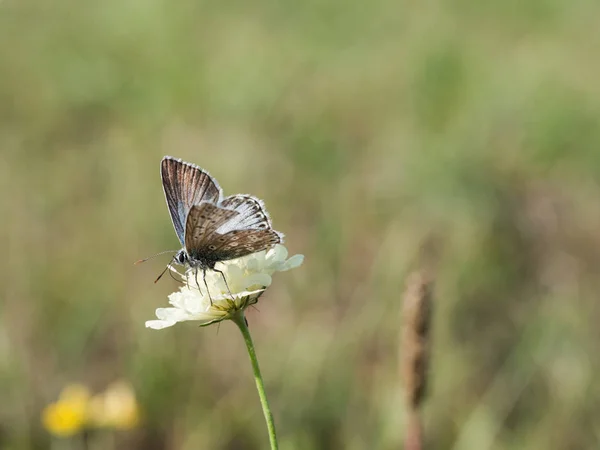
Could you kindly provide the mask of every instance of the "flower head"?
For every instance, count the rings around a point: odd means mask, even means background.
[[[169,302],[173,307],[159,308],[156,311],[157,320],[146,321],[146,328],[161,329],[174,325],[178,322],[196,320],[203,326],[231,318],[238,312],[257,302],[259,297],[272,282],[271,276],[278,271],[285,271],[299,266],[303,261],[303,255],[295,255],[288,259],[287,249],[282,245],[278,245],[267,251],[263,251],[232,260],[217,263],[215,268],[223,273],[207,270],[205,280],[202,272],[195,269],[188,269],[185,274],[181,274],[173,269],[173,272],[181,277],[185,283],[180,290],[169,295]],[[208,288],[208,293],[205,285],[205,281]]]

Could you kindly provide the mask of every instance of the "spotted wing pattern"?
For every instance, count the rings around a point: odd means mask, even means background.
[[[208,242],[206,253],[206,259],[213,261],[223,261],[232,259],[251,254],[268,248],[283,241],[283,235],[271,229],[264,230],[247,229],[243,230],[234,230],[224,234],[214,233]]]
[[[218,203],[222,196],[222,192],[216,180],[200,167],[166,155],[161,162],[161,176],[166,200],[176,233],[181,243],[185,246],[185,227],[188,214],[193,205],[203,202]]]
[[[219,233],[224,234],[232,230],[251,229],[271,229],[271,221],[262,201],[255,197],[249,195],[239,194],[226,197],[220,202],[219,206],[226,208],[235,210],[238,214],[235,218],[229,221],[217,230]]]
[[[207,251],[210,242],[217,229],[230,220],[234,220],[238,213],[234,210],[222,208],[210,202],[203,202],[198,205],[193,205],[190,210],[187,217],[185,231],[185,249],[192,258],[204,255]]]

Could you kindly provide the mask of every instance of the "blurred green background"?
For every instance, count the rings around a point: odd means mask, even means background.
[[[426,440],[433,449],[600,449],[600,308],[597,304],[600,290],[600,5],[592,0],[374,2],[326,1],[204,1],[128,0],[82,1],[0,0],[0,234],[3,253],[0,263],[0,449],[54,449],[57,445],[40,424],[40,412],[66,385],[79,380],[97,391],[116,379],[127,379],[136,390],[145,423],[135,431],[117,433],[115,449],[265,449],[268,441],[243,341],[231,322],[201,330],[191,322],[158,332],[143,327],[177,286],[169,277],[153,284],[168,255],[134,267],[135,260],[178,245],[164,201],[159,174],[159,160],[168,153],[207,168],[228,193],[249,192],[264,199],[277,229],[286,233],[288,251],[306,255],[302,268],[276,275],[273,285],[248,314],[283,449],[402,449],[405,415],[399,370],[401,293],[422,241],[433,233],[440,243],[433,326],[431,389],[424,411]]]

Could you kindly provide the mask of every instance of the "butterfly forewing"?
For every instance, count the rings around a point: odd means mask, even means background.
[[[180,242],[185,246],[185,226],[188,214],[193,205],[203,202],[218,203],[222,195],[221,190],[216,180],[199,167],[168,156],[165,156],[161,164],[161,174],[165,196],[174,227]]]

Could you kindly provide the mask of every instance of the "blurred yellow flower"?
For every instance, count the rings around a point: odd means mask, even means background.
[[[104,392],[93,397],[90,402],[89,407],[89,420],[92,425],[98,427],[110,427],[118,429],[131,429],[136,427],[139,423],[140,417],[139,410],[134,391],[130,385],[123,381],[118,381],[111,384]]]
[[[138,425],[140,420],[140,414],[134,391],[130,385],[122,380],[113,383],[103,392],[92,397],[89,391],[85,386],[78,384],[69,385],[62,391],[57,401],[47,406],[42,413],[42,422],[47,431],[59,437],[70,437],[85,429],[98,428],[132,429]]]
[[[77,384],[72,384],[64,389],[60,395],[58,401],[47,406],[42,413],[42,422],[44,427],[51,433],[57,436],[66,437],[71,436],[79,432],[86,426],[87,418],[87,413],[90,396],[89,390],[85,386]]]

